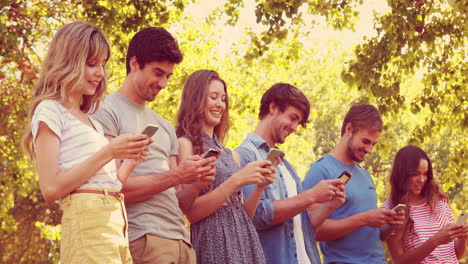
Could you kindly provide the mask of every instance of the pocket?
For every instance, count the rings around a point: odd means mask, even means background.
[[[71,242],[71,233],[72,219],[73,221],[71,209],[69,205],[65,206],[60,205],[63,211],[63,213],[61,221],[61,230],[60,253],[60,259],[61,263],[68,263],[68,261],[73,250]]]
[[[281,190],[281,186],[280,186],[282,178],[277,177],[275,182],[269,185],[265,188],[265,195],[267,199],[278,200],[283,199]]]
[[[148,238],[146,234],[145,235],[132,242],[130,242],[130,249],[133,260],[135,264],[143,263],[144,258],[147,247],[147,244]]]

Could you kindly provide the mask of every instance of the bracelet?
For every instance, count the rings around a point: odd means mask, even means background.
[[[223,186],[221,185],[219,185],[219,188],[222,193],[224,196],[226,201],[230,200],[229,199],[229,198],[225,191],[224,190]]]

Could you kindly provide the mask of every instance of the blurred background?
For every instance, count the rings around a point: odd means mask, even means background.
[[[0,0],[0,263],[59,263],[60,213],[56,204],[46,204],[41,195],[35,170],[20,147],[33,87],[52,36],[63,25],[73,21],[86,21],[99,26],[109,39],[113,51],[106,67],[112,92],[119,88],[125,77],[125,55],[129,40],[138,30],[150,26],[164,26],[178,41],[185,60],[177,66],[168,86],[149,106],[174,123],[183,84],[188,75],[199,69],[215,69],[227,83],[231,104],[231,128],[226,145],[234,149],[256,125],[261,94],[276,82],[288,82],[300,88],[308,97],[312,107],[309,125],[288,138],[281,148],[286,151],[289,160],[303,177],[311,163],[332,149],[340,137],[341,121],[352,103],[373,103],[382,113],[385,126],[379,142],[362,166],[371,172],[377,187],[379,205],[388,198],[389,189],[388,179],[391,163],[397,150],[408,144],[418,145],[428,153],[433,162],[437,179],[448,196],[455,215],[468,209],[468,145],[468,0],[293,0],[213,0],[207,1],[185,0],[125,0],[121,1],[99,0],[44,1],[36,0],[18,1]]]

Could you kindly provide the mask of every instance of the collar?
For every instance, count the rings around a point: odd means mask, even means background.
[[[263,149],[264,151],[268,152],[271,148],[268,144],[263,138],[258,135],[254,133],[250,133],[247,135],[247,139],[253,143],[255,147],[259,149]],[[281,156],[281,159],[284,159],[285,154]],[[282,150],[276,146],[273,147]]]

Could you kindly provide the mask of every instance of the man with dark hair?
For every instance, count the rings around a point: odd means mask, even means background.
[[[150,153],[147,161],[138,165],[123,187],[122,191],[125,195],[125,200],[128,216],[130,248],[134,263],[195,263],[195,253],[191,246],[189,235],[184,222],[183,211],[190,209],[193,200],[198,194],[203,185],[214,179],[215,158],[202,159],[195,155],[177,166],[176,159],[178,152],[178,142],[173,126],[144,103],[153,101],[155,97],[167,84],[168,79],[172,75],[175,65],[182,61],[183,57],[176,41],[169,32],[162,28],[151,27],[139,31],[132,39],[129,46],[126,60],[127,72],[126,79],[118,91],[107,96],[101,106],[93,117],[102,123],[107,137],[112,138],[124,133],[139,134],[149,124],[153,124],[159,127],[155,135],[155,141],[150,146]],[[183,183],[185,188],[179,188]]]
[[[320,244],[325,263],[385,263],[385,257],[381,241],[389,235],[391,230],[390,224],[402,224],[402,216],[398,216],[394,211],[376,207],[377,199],[374,183],[369,173],[358,164],[364,160],[365,156],[371,152],[379,137],[382,130],[382,120],[378,111],[373,105],[365,104],[358,104],[352,106],[346,115],[342,126],[341,139],[331,152],[312,164],[303,182],[304,189],[313,188],[323,180],[336,179],[345,171],[352,175],[346,186],[346,202],[338,208],[329,211],[330,217],[317,227],[316,237]],[[320,207],[314,206],[310,209],[311,215],[322,209]]]
[[[300,179],[292,165],[282,156],[276,169],[277,175],[275,182],[267,186],[261,197],[259,205],[252,220],[258,232],[266,258],[267,263],[289,264],[298,263],[320,263],[320,260],[311,223],[315,226],[328,216],[320,213],[309,215],[307,209],[313,204],[333,201],[332,206],[341,205],[344,201],[344,188],[340,180],[333,180],[323,181],[314,188],[306,191],[302,190]],[[269,150],[276,147],[277,143],[284,143],[287,137],[294,132],[299,124],[305,126],[308,122],[310,107],[308,100],[300,90],[290,84],[282,83],[276,83],[262,96],[259,116],[260,122],[254,132],[249,134],[245,140],[236,150],[239,154],[242,167],[252,161],[265,159]],[[250,195],[254,187],[250,185],[242,188],[246,198]]]

